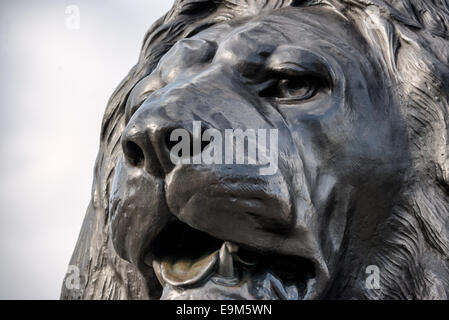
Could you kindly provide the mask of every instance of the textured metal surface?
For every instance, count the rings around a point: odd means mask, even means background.
[[[449,115],[449,6],[447,1],[318,0],[314,1],[211,0],[181,0],[147,32],[139,61],[112,96],[105,113],[91,201],[71,263],[81,269],[81,287],[73,290],[63,286],[62,299],[446,299],[449,292]],[[170,161],[167,134],[178,128],[192,131],[192,121],[201,121],[204,129],[276,129],[278,133],[278,169],[274,175],[260,175],[257,166],[237,165],[174,164]],[[367,285],[368,269],[373,266],[379,271],[379,284],[374,288]]]

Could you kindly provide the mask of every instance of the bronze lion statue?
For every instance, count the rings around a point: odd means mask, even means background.
[[[449,292],[449,1],[442,0],[178,0],[167,14],[153,25],[145,37],[139,61],[115,91],[108,104],[102,125],[101,144],[96,164],[92,197],[70,265],[79,269],[80,281],[78,287],[63,285],[62,299],[448,299]],[[201,122],[201,134],[209,130],[248,129],[277,130],[277,169],[273,174],[261,175],[259,165],[173,162],[169,154],[175,143],[170,135],[181,128],[194,137],[192,125]],[[204,153],[213,139],[203,140],[198,153]]]

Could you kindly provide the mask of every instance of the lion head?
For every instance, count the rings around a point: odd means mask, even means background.
[[[446,1],[382,1],[318,0],[314,1],[178,0],[168,14],[157,22],[147,34],[139,61],[111,98],[104,119],[92,199],[71,264],[79,266],[84,279],[82,288],[74,290],[63,289],[63,298],[265,299],[447,299],[449,292],[449,155],[448,149],[449,43],[449,7]],[[180,129],[195,138],[195,123],[200,123],[199,133],[222,132],[231,129],[276,131],[276,169],[272,174],[260,175],[261,165],[245,163],[174,162],[171,155],[174,145],[173,132]],[[204,139],[193,155],[209,152],[214,138]]]

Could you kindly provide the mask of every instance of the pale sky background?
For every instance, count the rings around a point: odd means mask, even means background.
[[[101,119],[108,99],[117,85],[137,60],[144,34],[154,21],[171,8],[172,0],[0,0],[0,7],[0,188],[0,299],[58,299],[63,278],[78,235],[89,200],[95,159],[98,150]],[[76,5],[80,11],[80,30],[71,30],[66,27],[66,9],[68,5]]]

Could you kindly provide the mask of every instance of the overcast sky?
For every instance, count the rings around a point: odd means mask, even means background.
[[[144,34],[153,22],[167,11],[173,0],[1,0],[0,5],[0,153],[0,299],[58,299],[61,286],[81,225],[90,197],[94,162],[98,150],[101,119],[108,99],[119,82],[136,62]],[[75,10],[79,9],[80,25],[78,30],[73,19]]]

